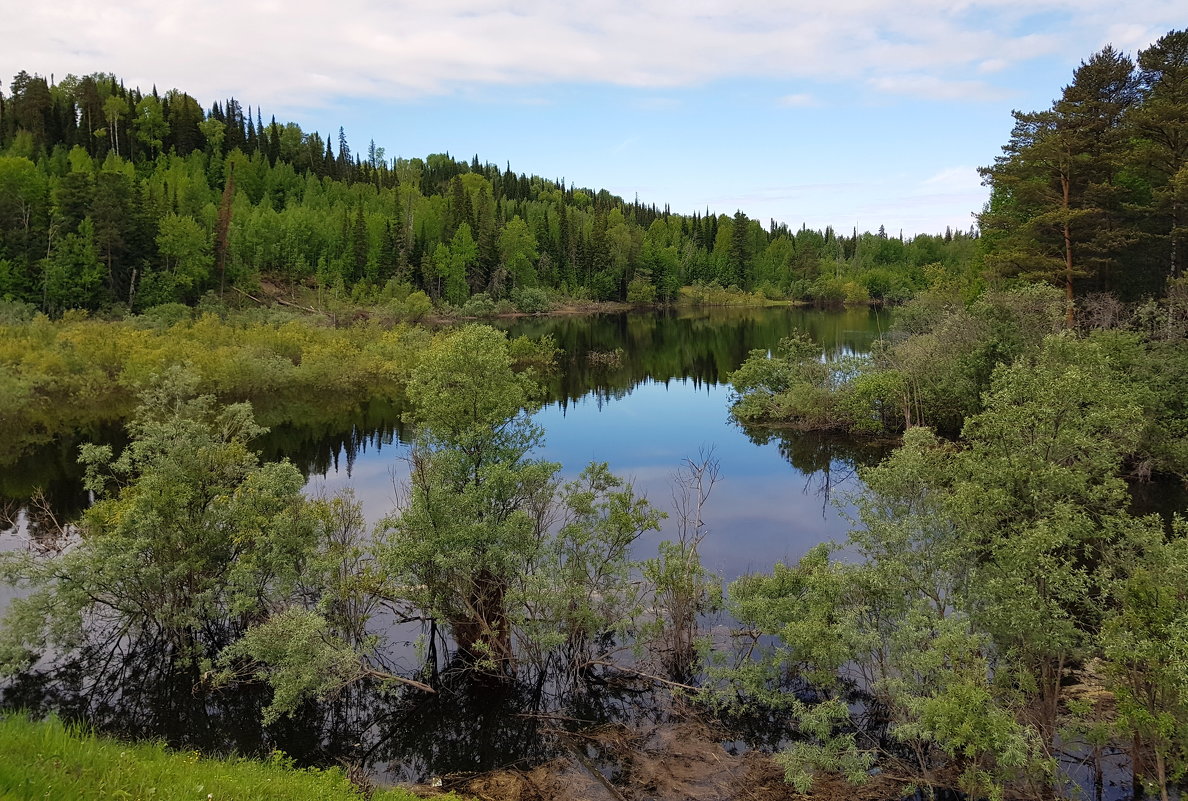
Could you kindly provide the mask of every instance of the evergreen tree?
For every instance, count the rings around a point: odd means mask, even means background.
[[[1188,179],[1182,177],[1188,162],[1188,29],[1168,33],[1138,55],[1140,104],[1129,114],[1128,124],[1135,137],[1132,160],[1151,183],[1152,197],[1147,211],[1155,220],[1151,230],[1162,253],[1163,270],[1171,279],[1183,275],[1188,258],[1188,200],[1177,189],[1177,184],[1188,184]]]

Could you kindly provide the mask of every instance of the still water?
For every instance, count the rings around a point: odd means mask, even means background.
[[[589,461],[604,461],[661,509],[670,510],[672,478],[683,460],[712,455],[721,468],[704,517],[711,531],[700,548],[705,565],[727,581],[749,571],[770,569],[773,562],[794,560],[819,541],[844,538],[847,522],[829,498],[856,488],[855,466],[879,459],[886,447],[839,438],[743,429],[729,418],[730,389],[725,378],[754,349],[766,350],[799,328],[820,342],[825,357],[865,352],[886,326],[886,319],[867,309],[835,312],[776,308],[687,310],[640,314],[531,318],[505,324],[511,335],[551,336],[561,350],[556,371],[547,377],[547,398],[534,418],[546,433],[541,457],[560,463],[565,476],[576,476]],[[540,707],[540,687],[477,688],[464,684],[431,697],[388,698],[363,690],[265,729],[260,726],[261,691],[197,694],[191,684],[179,685],[151,649],[132,649],[100,684],[85,661],[20,676],[0,689],[0,705],[75,718],[127,737],[158,737],[183,747],[257,754],[278,747],[303,762],[324,764],[347,758],[394,778],[416,780],[453,771],[480,771],[512,763],[532,763],[552,756],[557,744],[519,716],[522,709]],[[310,494],[352,489],[373,522],[391,510],[406,472],[407,439],[398,402],[376,399],[339,416],[275,426],[258,444],[264,459],[290,458],[307,476]],[[77,441],[62,441],[24,459],[20,475],[0,476],[0,490],[15,522],[0,532],[0,547],[18,547],[40,528],[37,516],[11,488],[40,483],[60,520],[78,512],[86,503],[74,457]],[[565,707],[573,716],[604,721],[658,713],[649,699],[629,710],[622,695],[589,691]],[[666,532],[651,533],[637,544],[642,555],[652,555]],[[120,445],[118,428],[90,434]]]
[[[751,570],[767,570],[776,561],[796,560],[810,547],[826,539],[844,538],[847,523],[829,497],[855,489],[854,464],[877,459],[885,450],[883,446],[836,437],[743,428],[729,418],[730,388],[725,379],[753,349],[767,349],[798,328],[812,333],[827,356],[865,352],[886,322],[876,311],[858,310],[835,312],[795,309],[710,309],[679,312],[526,319],[507,326],[509,335],[552,336],[562,351],[557,372],[548,378],[549,399],[533,418],[546,432],[541,457],[559,463],[566,477],[576,476],[590,461],[606,462],[615,473],[630,480],[657,508],[670,509],[673,474],[684,460],[710,455],[720,463],[720,478],[711,495],[705,518],[712,532],[701,549],[706,565],[727,581]],[[303,459],[311,470],[310,491],[331,493],[348,487],[356,493],[373,521],[392,509],[405,474],[402,456],[408,454],[393,414],[387,428],[367,430],[365,424]],[[672,533],[649,534],[639,547],[654,554],[655,542]],[[617,360],[610,367],[599,364],[599,355],[614,353]],[[276,430],[276,441],[290,441],[287,430]]]

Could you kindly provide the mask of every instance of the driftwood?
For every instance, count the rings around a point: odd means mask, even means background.
[[[276,303],[294,308],[315,314],[322,314],[334,319],[336,316],[328,312],[311,307],[305,306],[277,297],[271,300]],[[261,305],[267,305],[266,301],[256,297],[237,287],[231,287],[237,292],[251,300]]]

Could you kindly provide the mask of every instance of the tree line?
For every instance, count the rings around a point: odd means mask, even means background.
[[[707,211],[683,214],[595,190],[445,154],[391,159],[372,141],[364,154],[353,152],[341,128],[335,140],[262,115],[232,98],[204,109],[186,92],[129,89],[113,75],[68,76],[57,83],[21,71],[0,103],[0,296],[31,304],[47,313],[121,306],[137,311],[166,302],[193,302],[205,292],[238,283],[249,287],[262,276],[288,283],[314,286],[358,302],[374,301],[385,287],[401,297],[421,291],[440,304],[463,307],[470,298],[511,299],[533,311],[542,304],[540,292],[600,300],[647,302],[674,300],[681,286],[700,284],[824,302],[891,300],[908,296],[942,274],[969,272],[976,258],[976,231],[914,236],[812,230]]]

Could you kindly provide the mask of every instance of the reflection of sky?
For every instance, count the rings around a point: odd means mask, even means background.
[[[634,481],[636,490],[647,495],[654,505],[671,513],[672,476],[683,461],[711,448],[720,465],[720,479],[708,502],[704,518],[711,531],[702,546],[703,562],[728,580],[748,571],[768,570],[775,561],[796,561],[810,546],[827,539],[844,539],[846,524],[818,490],[819,481],[798,471],[780,454],[776,441],[756,446],[728,417],[729,388],[676,380],[667,383],[648,381],[637,385],[623,398],[599,402],[590,395],[564,409],[556,405],[545,408],[534,419],[545,429],[545,445],[539,456],[562,464],[565,478],[576,476],[589,461],[606,461],[615,473]],[[343,464],[326,476],[311,478],[310,490],[332,492],[349,486],[363,502],[368,519],[376,520],[392,508],[395,497],[393,478],[405,480],[404,448],[394,445],[358,454],[348,478]],[[661,536],[675,536],[675,527],[670,519],[663,534],[649,534],[641,543],[640,556],[650,556]]]

